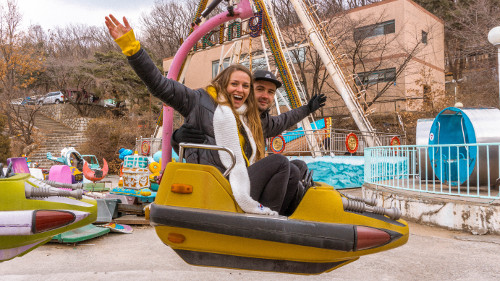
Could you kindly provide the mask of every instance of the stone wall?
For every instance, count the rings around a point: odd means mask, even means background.
[[[78,112],[72,105],[68,104],[55,104],[53,105],[42,105],[40,109],[40,113],[56,121],[60,122],[64,124],[68,127],[77,131],[82,132],[86,130],[89,123],[91,119],[103,116],[107,113],[109,109],[103,107],[97,106],[93,106],[88,117],[83,117],[79,116]],[[90,105],[81,105],[86,107],[90,107]]]

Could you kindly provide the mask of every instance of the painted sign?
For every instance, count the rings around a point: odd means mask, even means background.
[[[283,152],[285,148],[285,141],[283,137],[284,136],[278,135],[280,136],[273,137],[271,140],[271,149],[273,152],[278,154]]]
[[[391,137],[390,145],[392,146],[396,146],[401,145],[400,139],[396,136],[395,135],[392,139]]]
[[[358,137],[354,133],[350,133],[346,136],[345,145],[346,143],[346,147],[349,153],[353,154],[357,151],[359,143]]]

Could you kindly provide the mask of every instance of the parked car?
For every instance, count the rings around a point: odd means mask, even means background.
[[[56,104],[63,103],[65,100],[65,98],[63,94],[59,91],[55,92],[50,92],[38,100],[37,104],[51,104],[55,103]]]
[[[22,100],[21,105],[34,105],[36,103],[36,99],[33,95],[33,97],[26,97]]]
[[[12,104],[19,105],[22,103],[23,99],[24,98],[19,98],[15,99],[13,99],[9,102]]]

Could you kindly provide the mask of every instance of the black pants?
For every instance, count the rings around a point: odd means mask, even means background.
[[[304,161],[300,160],[291,160],[290,163],[290,180],[293,180],[293,184],[297,187],[289,190],[286,195],[282,210],[281,209],[280,214],[287,216],[291,216],[299,204],[306,192],[306,188],[301,181],[305,176],[308,171],[307,165]],[[292,178],[292,173],[294,175]]]
[[[279,212],[280,215],[288,216],[292,214],[295,209],[302,198],[304,193],[304,188],[300,182],[301,177],[300,176],[300,169],[290,161],[290,174],[287,189],[282,207]]]
[[[253,199],[257,201],[282,215],[285,215],[286,211],[296,196],[299,187],[300,173],[299,169],[295,166],[292,166],[287,158],[278,154],[273,154],[259,161],[248,167],[248,171],[250,179],[251,187],[250,194]]]
[[[308,170],[307,164],[304,161],[296,159],[289,162],[295,166],[299,169],[299,178],[302,179],[305,177],[306,173]]]

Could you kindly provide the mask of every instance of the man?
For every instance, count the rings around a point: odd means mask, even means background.
[[[270,109],[274,102],[274,97],[277,89],[281,86],[281,82],[277,80],[275,76],[271,72],[264,70],[258,70],[253,73],[254,83],[254,92],[261,115],[261,120],[267,119],[271,122],[266,122],[267,127],[263,128],[265,138],[274,137],[280,134],[285,130],[294,125],[315,111],[324,106],[327,97],[323,94],[313,96],[307,104],[289,111],[278,116],[271,116],[269,113]]]
[[[260,118],[268,122],[261,122],[266,125],[263,129],[263,133],[265,138],[275,137],[290,127],[296,124],[315,111],[325,105],[326,97],[324,94],[314,95],[307,104],[276,116],[272,116],[268,113],[274,102],[274,97],[278,88],[282,85],[272,72],[264,70],[256,70],[253,75],[254,83],[253,83],[255,98],[261,113]],[[289,181],[293,187],[300,180],[299,188],[289,188],[286,193],[283,208],[280,214],[291,215],[295,209],[308,188],[312,185],[312,179],[311,174],[304,161],[299,160],[294,160],[290,162],[290,176]],[[205,137],[199,130],[192,128],[189,124],[185,124],[175,131],[172,137],[172,144],[175,145],[181,142],[202,143],[205,141]],[[252,171],[258,173],[261,171]]]
[[[276,78],[274,74],[265,70],[258,70],[253,73],[254,83],[254,92],[261,115],[261,120],[267,119],[270,121],[262,123],[268,124],[263,130],[264,137],[268,138],[277,136],[290,127],[294,125],[324,105],[327,97],[323,94],[313,96],[309,101],[308,104],[291,110],[278,116],[271,116],[269,113],[270,109],[274,102],[274,97],[277,89],[283,84]],[[186,142],[197,143],[201,143],[205,140],[205,136],[200,131],[191,128],[188,124],[185,124],[173,133],[173,143]]]

